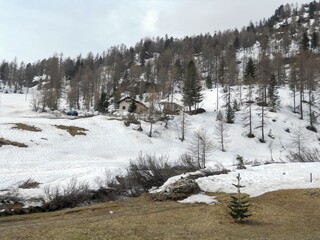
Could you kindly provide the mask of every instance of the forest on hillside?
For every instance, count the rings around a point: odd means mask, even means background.
[[[38,91],[33,104],[34,110],[56,110],[61,108],[61,100],[66,100],[69,109],[78,109],[106,111],[109,104],[117,103],[123,95],[134,97],[138,96],[142,100],[145,93],[157,92],[160,99],[167,99],[171,102],[173,93],[182,91],[187,81],[191,80],[187,76],[190,63],[195,63],[195,73],[197,84],[204,82],[207,88],[222,86],[229,95],[229,105],[232,98],[232,87],[237,86],[258,84],[260,90],[258,102],[267,103],[267,89],[271,86],[289,85],[293,93],[293,110],[299,112],[303,119],[302,102],[308,102],[311,109],[315,100],[319,73],[319,55],[320,45],[319,40],[320,2],[313,1],[309,4],[298,6],[293,4],[281,5],[270,18],[261,20],[239,29],[228,30],[211,34],[202,34],[181,39],[167,36],[163,37],[141,39],[134,47],[128,47],[122,44],[111,48],[100,54],[95,55],[91,52],[84,56],[79,55],[74,59],[65,56],[61,53],[33,63],[19,62],[16,58],[12,61],[3,61],[0,66],[0,78],[2,82],[2,87],[12,89],[16,92],[21,92],[23,87],[36,87]]]

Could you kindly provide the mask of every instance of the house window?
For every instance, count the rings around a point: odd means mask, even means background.
[[[122,106],[122,110],[126,110],[126,106]]]

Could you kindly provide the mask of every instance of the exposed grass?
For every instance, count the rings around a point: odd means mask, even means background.
[[[38,132],[43,131],[39,128],[37,128],[33,126],[28,125],[21,123],[16,123],[14,127],[11,128],[14,129],[18,129],[28,131]]]
[[[86,135],[85,131],[89,131],[87,129],[75,126],[70,126],[60,125],[56,125],[54,126],[60,129],[65,130],[70,133],[69,134],[73,136],[78,135]]]
[[[0,147],[2,147],[4,145],[10,145],[20,147],[28,147],[28,146],[22,143],[12,141],[2,138],[0,138]]]
[[[155,202],[146,196],[124,201],[111,202],[90,207],[78,208],[56,212],[16,216],[0,218],[0,239],[123,239],[255,239],[318,239],[320,235],[320,230],[318,225],[320,212],[320,189],[312,189],[308,190],[285,190],[268,193],[258,197],[249,199],[252,206],[252,216],[246,224],[237,224],[227,215],[227,206],[229,199],[229,195],[221,193],[216,195],[220,203],[215,205],[193,204],[182,204],[175,202]]]

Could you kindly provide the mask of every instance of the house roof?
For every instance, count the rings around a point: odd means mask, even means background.
[[[128,97],[125,97],[121,99],[117,102],[119,104],[127,99],[134,100],[135,100],[136,103],[141,104],[145,106],[146,106],[146,105],[139,101],[131,97],[127,96]]]

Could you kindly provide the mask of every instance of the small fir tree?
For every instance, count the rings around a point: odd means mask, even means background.
[[[241,177],[240,179],[240,174],[239,173],[237,177],[237,184],[231,184],[237,188],[237,195],[235,196],[231,196],[231,200],[228,206],[230,210],[229,213],[232,218],[237,222],[242,223],[244,219],[249,217],[252,215],[249,213],[249,209],[250,205],[249,206],[248,201],[245,196],[241,196],[241,192],[240,189],[246,187],[240,184]]]
[[[245,165],[244,164],[244,160],[243,156],[239,155],[238,154],[236,158],[237,162],[237,169],[246,169]]]

